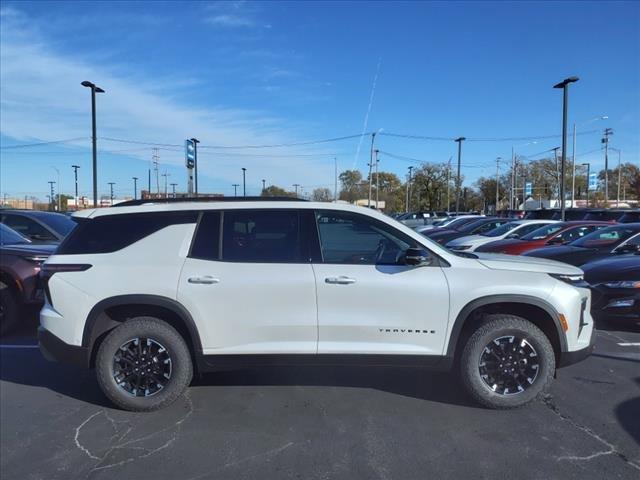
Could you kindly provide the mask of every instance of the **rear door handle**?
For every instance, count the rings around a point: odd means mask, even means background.
[[[206,276],[190,277],[187,279],[188,283],[195,284],[216,284],[220,282],[220,280],[219,279],[209,275],[204,275]]]
[[[356,282],[356,279],[349,277],[344,276],[341,276],[337,277],[329,277],[325,278],[325,283],[332,284],[342,284],[340,285],[352,284]]]

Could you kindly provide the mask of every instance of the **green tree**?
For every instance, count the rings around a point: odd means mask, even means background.
[[[362,174],[356,170],[346,170],[339,175],[339,179],[341,186],[341,190],[339,196],[340,199],[352,203],[361,198],[363,193],[362,182]]]
[[[295,192],[287,191],[279,186],[271,185],[262,190],[261,196],[266,197],[282,196],[285,197],[295,197],[296,196]]]
[[[333,194],[330,189],[322,187],[321,188],[317,188],[313,190],[311,197],[313,201],[324,202],[331,202],[333,199]]]

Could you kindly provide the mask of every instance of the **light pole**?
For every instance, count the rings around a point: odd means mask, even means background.
[[[104,93],[105,91],[91,82],[87,81],[84,81],[80,84],[91,89],[92,119],[92,144],[93,166],[93,207],[97,209],[97,148],[96,125],[96,101],[95,99],[96,93]]]
[[[60,212],[61,210],[61,189],[62,191],[60,180],[60,172],[58,168],[53,166],[50,167],[55,170],[57,174],[57,188],[58,186],[57,211]]]
[[[409,212],[410,188],[410,186],[412,178],[412,171],[414,167],[409,165],[408,169],[409,173],[409,177],[406,186],[406,200],[405,204],[407,213]]]
[[[378,171],[379,157],[378,159],[379,150],[377,149],[374,151],[375,155],[375,163],[376,185],[376,209],[379,209],[379,176]]]
[[[590,163],[583,163],[580,165],[588,167],[587,168],[587,172],[586,191],[586,205],[588,208],[589,204],[589,193],[590,173]]]
[[[368,207],[372,206],[371,205],[372,191],[372,170],[374,159],[374,145],[376,134],[383,130],[381,128],[377,131],[372,133],[370,154],[369,171],[369,182],[368,203]]]
[[[167,182],[169,174],[166,172],[160,175],[164,177],[164,198],[167,198],[168,196],[168,187]]]
[[[75,207],[77,211],[78,209],[78,175],[77,170],[81,167],[77,165],[72,165],[73,170],[74,168],[75,188]]]
[[[612,128],[606,128],[604,132],[604,136],[602,142],[605,146],[605,208],[608,207],[609,196],[608,191],[609,182],[608,181],[608,150],[609,136],[614,134]]]
[[[237,197],[237,187],[241,186],[238,184],[232,184],[232,185],[234,188],[234,197]]]
[[[293,185],[295,189],[295,195],[297,199],[298,197],[298,187],[300,187],[300,184],[296,184],[298,183],[294,184]]]
[[[198,197],[198,173],[197,152],[197,144],[201,142],[199,140],[195,138],[194,138],[189,139],[193,142],[194,150],[194,170],[195,192],[195,196]]]
[[[459,213],[460,196],[461,180],[461,162],[462,146],[462,142],[467,139],[464,137],[457,137],[454,141],[458,143],[458,154],[457,167],[456,190],[456,215],[460,214]]]
[[[566,155],[567,151],[566,147],[567,139],[567,127],[568,105],[568,84],[576,82],[580,79],[576,76],[572,76],[553,86],[553,88],[561,88],[563,91],[563,114],[562,137],[562,148],[561,169],[560,178],[561,176],[560,187],[561,213],[561,220],[565,221],[565,204],[564,191],[565,169]]]
[[[54,185],[57,183],[54,181],[48,181],[48,183],[50,186],[50,210],[55,210],[54,201]]]
[[[573,141],[572,164],[572,193],[571,200],[572,208],[575,208],[575,190],[576,168],[576,153],[577,131],[577,127],[575,122],[573,128]],[[583,126],[592,122],[600,120],[604,120],[608,119],[608,116],[604,115],[603,116],[595,117],[587,121],[582,123],[577,126]]]
[[[266,180],[264,179],[262,179],[262,190],[264,193],[266,182]]]
[[[113,202],[114,196],[113,191],[113,187],[115,184],[115,182],[108,182],[108,183],[110,187],[110,206],[113,206]]]
[[[176,199],[176,189],[177,183],[173,183],[169,184],[172,186],[172,198]]]
[[[501,157],[497,157],[496,162],[496,195],[495,212],[493,213],[497,214],[498,210],[499,196],[499,168],[500,162],[502,158]]]
[[[132,178],[134,182],[134,200],[137,199],[137,183],[138,177],[132,177]]]
[[[244,167],[242,167],[243,177],[243,196],[246,197],[246,170],[248,170]]]

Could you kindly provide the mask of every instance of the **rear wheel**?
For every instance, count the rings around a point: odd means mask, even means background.
[[[189,349],[183,337],[172,327],[161,320],[151,317],[138,317],[127,321],[110,332],[100,346],[96,358],[96,370],[98,382],[105,395],[115,404],[124,409],[134,411],[151,411],[163,408],[177,399],[184,391],[192,379],[193,368]]]
[[[20,313],[20,307],[16,297],[10,286],[3,281],[0,281],[0,335],[4,335],[14,328],[19,321]]]
[[[488,320],[470,336],[463,350],[460,365],[462,380],[466,389],[479,403],[490,408],[500,409],[513,408],[524,405],[543,393],[551,383],[555,370],[555,355],[549,340],[541,330],[530,322],[516,315],[489,315]]]

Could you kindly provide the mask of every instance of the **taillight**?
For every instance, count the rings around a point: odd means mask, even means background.
[[[93,266],[89,264],[45,264],[41,266],[40,278],[47,300],[52,305],[52,301],[48,285],[49,280],[55,273],[72,272],[77,272],[86,271]]]

